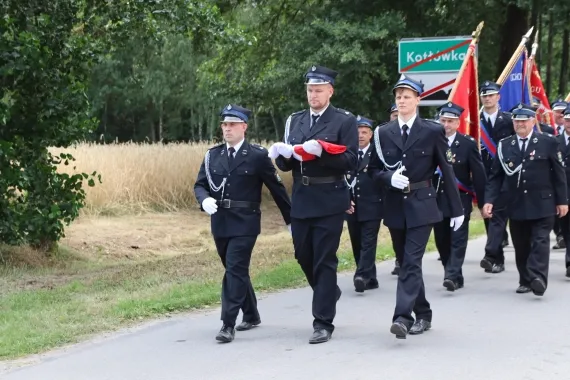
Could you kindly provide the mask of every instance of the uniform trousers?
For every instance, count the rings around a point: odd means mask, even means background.
[[[570,267],[570,215],[568,214],[562,218],[555,218],[559,220],[560,232],[562,235],[564,239],[566,247],[566,257],[565,255],[566,268]]]
[[[470,214],[467,214],[461,227],[455,232],[450,225],[450,218],[445,218],[440,222],[434,225],[434,233],[435,243],[441,258],[445,270],[444,279],[449,279],[464,285],[464,280],[462,272],[462,268],[465,258],[469,234],[469,230]]]
[[[404,323],[409,330],[414,322],[413,312],[417,319],[423,319],[431,322],[432,318],[432,311],[425,295],[425,289],[422,272],[422,260],[433,225],[424,225],[424,226],[402,229],[389,228],[395,252],[400,254],[401,259],[400,264],[400,272],[398,277],[396,306],[393,317],[393,322],[398,321]]]
[[[261,320],[257,307],[257,299],[250,279],[249,270],[252,251],[256,242],[257,236],[237,236],[239,237],[221,238],[214,239],[216,247],[222,263],[225,269],[222,285],[221,321],[226,325],[234,328],[240,309],[243,311],[243,321],[248,322],[253,322]]]
[[[365,281],[372,280],[376,280],[377,276],[376,269],[376,252],[379,229],[380,231],[381,220],[373,220],[360,222],[349,219],[347,223],[354,258],[357,267],[354,276],[359,276],[363,277]]]
[[[552,230],[555,216],[531,220],[510,220],[510,230],[515,252],[516,265],[519,273],[519,285],[530,287],[531,282],[536,278],[543,280],[545,285],[547,285],[550,255],[550,239],[549,235]]]
[[[337,285],[337,272],[338,262],[337,253],[343,228],[345,212],[327,216],[303,219],[291,218],[291,225],[295,257],[304,273],[309,284],[313,290],[312,313],[314,318],[313,325],[314,329],[323,329],[333,332],[334,328],[333,321],[336,314],[336,303],[340,295],[340,290]]]
[[[502,244],[505,239],[506,229],[508,218],[507,208],[509,193],[507,192],[501,192],[497,200],[493,205],[493,216],[489,220],[488,218],[484,219],[487,235],[487,240],[485,248],[485,257],[491,259],[492,262],[496,264],[504,264],[505,258]]]

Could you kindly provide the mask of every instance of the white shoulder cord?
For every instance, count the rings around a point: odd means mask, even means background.
[[[220,188],[222,190],[221,199],[223,199],[224,190],[227,178],[228,177],[224,177],[222,182],[221,182],[220,186],[216,186],[213,181],[211,177],[209,165],[210,157],[210,151],[209,149],[206,153],[205,158],[205,170],[209,186],[212,191],[216,192],[220,191]]]
[[[286,122],[284,134],[284,142],[285,144],[289,144],[288,140],[290,131],[290,125],[292,116],[290,115],[287,120]]]
[[[397,164],[392,165],[388,165],[385,160],[383,154],[380,143],[379,136],[379,127],[375,127],[377,128],[374,131],[374,140],[377,153],[380,160],[381,160],[385,167],[391,170],[395,169],[399,169],[402,165],[402,161],[401,160],[396,163]]]
[[[520,180],[521,175],[522,163],[518,165],[515,169],[511,169],[505,164],[503,160],[502,149],[502,140],[499,144],[497,152],[499,157],[499,160],[507,176],[512,176],[517,173],[518,173],[517,187],[519,186]]]

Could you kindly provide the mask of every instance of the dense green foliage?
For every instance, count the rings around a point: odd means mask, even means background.
[[[303,74],[314,64],[325,65],[340,72],[335,90],[334,104],[379,121],[386,119],[391,99],[390,89],[397,77],[397,49],[399,38],[433,36],[469,35],[480,21],[486,21],[479,47],[479,74],[481,78],[496,79],[530,24],[541,27],[539,62],[552,98],[565,95],[568,90],[570,5],[552,0],[401,0],[396,2],[389,0],[112,0],[0,0],[0,172],[0,240],[12,244],[26,242],[39,246],[49,247],[64,235],[64,226],[76,218],[85,198],[83,184],[94,186],[98,173],[62,174],[56,170],[58,164],[72,165],[74,160],[70,154],[51,155],[49,148],[68,147],[76,141],[88,139],[111,141],[177,140],[196,141],[218,137],[218,112],[227,102],[238,103],[255,111],[249,132],[255,139],[279,139],[283,132],[284,119],[292,112],[306,107]]]

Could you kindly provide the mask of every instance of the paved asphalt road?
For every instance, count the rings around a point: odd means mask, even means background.
[[[265,296],[258,302],[263,324],[252,331],[237,332],[233,344],[219,344],[213,339],[221,324],[218,310],[191,314],[149,324],[139,329],[71,347],[34,358],[32,362],[16,368],[4,364],[4,373],[0,367],[0,378],[7,380],[191,380],[314,379],[319,380],[394,379],[449,380],[462,379],[539,380],[570,379],[570,280],[564,277],[564,257],[562,251],[552,251],[549,287],[544,297],[514,294],[518,280],[512,248],[508,246],[506,272],[496,275],[486,274],[479,266],[485,241],[480,238],[470,243],[464,268],[466,287],[454,293],[447,292],[442,286],[442,269],[435,253],[424,257],[424,275],[429,300],[434,311],[432,330],[418,336],[410,336],[405,340],[397,340],[389,332],[395,299],[396,277],[390,275],[393,263],[385,262],[378,265],[380,288],[360,294],[354,293],[350,274],[341,276],[338,281],[343,293],[337,308],[336,329],[330,342],[318,345],[308,345],[308,339],[312,332],[311,291],[307,287]]]

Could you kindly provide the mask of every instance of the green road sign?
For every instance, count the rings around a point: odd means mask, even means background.
[[[399,40],[399,73],[406,73],[450,72],[459,71],[472,38],[469,35],[464,37],[443,37],[403,39]]]

